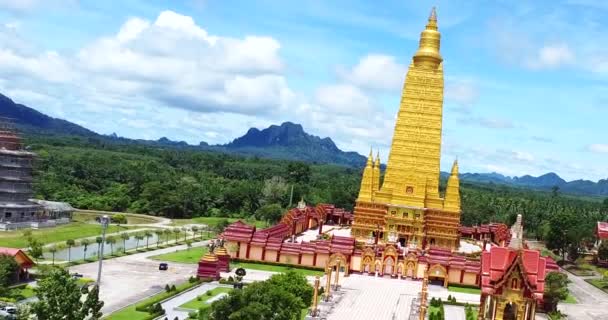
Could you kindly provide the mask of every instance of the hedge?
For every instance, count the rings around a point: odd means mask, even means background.
[[[324,268],[320,267],[316,267],[294,264],[289,264],[277,262],[263,261],[253,260],[241,259],[237,258],[233,258],[232,257],[231,262],[244,263],[252,263],[257,264],[268,265],[281,266],[289,268],[302,269],[315,271],[319,271],[323,272]]]
[[[196,282],[189,282],[189,281],[182,284],[173,291],[167,292],[166,291],[153,296],[140,303],[135,306],[136,311],[144,312],[148,312],[149,307],[155,304],[163,301],[176,295],[192,288],[202,283],[198,281]]]

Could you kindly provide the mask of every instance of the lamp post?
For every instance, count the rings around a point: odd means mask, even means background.
[[[102,240],[99,255],[98,275],[97,276],[97,285],[99,288],[101,281],[102,265],[105,240],[106,231],[109,224],[110,219],[108,215],[105,215],[101,217],[102,234]]]
[[[318,294],[320,283],[320,277],[316,275],[314,285],[313,304],[311,311],[311,316],[314,317],[318,316]]]

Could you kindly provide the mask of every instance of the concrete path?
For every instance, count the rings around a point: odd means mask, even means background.
[[[562,303],[558,304],[558,309],[567,314],[568,319],[579,320],[608,320],[608,294],[588,283],[582,278],[565,271],[562,271],[569,276],[568,277],[571,282],[568,286],[572,295],[576,298],[578,304],[570,304]]]
[[[179,306],[190,301],[194,299],[198,296],[203,294],[217,287],[231,287],[229,286],[221,285],[217,282],[213,282],[204,284],[194,289],[179,295],[161,304],[166,313],[165,315],[160,318],[164,319],[166,317],[172,320],[176,318],[176,317],[180,320],[187,319],[189,311],[178,309]]]
[[[464,307],[460,306],[444,305],[445,317],[445,319],[456,320],[466,320],[466,316]]]

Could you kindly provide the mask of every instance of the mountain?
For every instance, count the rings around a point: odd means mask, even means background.
[[[316,163],[330,163],[361,168],[366,163],[366,157],[354,152],[341,151],[329,137],[323,138],[306,133],[301,125],[288,122],[278,125],[272,125],[265,129],[251,128],[242,136],[227,144],[221,145],[210,145],[205,142],[201,142],[197,145],[190,145],[183,141],[173,141],[165,137],[155,140],[132,139],[119,137],[115,134],[109,135],[100,135],[81,126],[68,121],[51,117],[24,105],[14,103],[10,98],[0,94],[0,117],[11,118],[18,128],[26,133],[57,135],[73,135],[116,143],[142,145],[166,148],[175,148],[222,152],[253,156],[311,162]],[[462,173],[460,177],[462,181],[473,183],[488,183],[550,191],[556,185],[562,193],[592,196],[608,196],[608,178],[596,182],[585,180],[578,180],[567,182],[555,173],[551,172],[537,177],[526,175],[519,177],[511,177],[496,173]],[[441,177],[447,179],[448,173],[442,172]]]
[[[63,135],[76,135],[89,137],[98,136],[98,134],[81,126],[65,120],[53,118],[33,109],[23,105],[14,103],[10,98],[0,94],[0,117],[10,118],[13,123],[19,128],[24,131],[48,134]]]
[[[267,157],[323,163],[332,163],[350,166],[360,167],[364,165],[366,161],[365,157],[355,152],[345,152],[339,149],[329,137],[323,138],[306,133],[301,125],[289,122],[285,122],[279,126],[274,125],[262,130],[255,128],[249,129],[246,134],[241,137],[235,139],[231,142],[220,147],[231,152],[243,154]]]

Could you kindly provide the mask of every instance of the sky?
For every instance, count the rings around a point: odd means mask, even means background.
[[[554,171],[567,180],[584,179],[595,180],[608,178],[608,40],[608,2],[583,0],[520,1],[393,1],[167,0],[82,1],[74,0],[0,0],[0,93],[49,115],[71,121],[103,134],[115,133],[128,138],[183,140],[195,145],[202,141],[212,144],[226,144],[252,127],[262,128],[287,121],[301,123],[308,133],[331,138],[343,150],[367,154],[371,146],[386,162],[405,75],[432,6],[437,8],[445,78],[442,155],[442,170],[448,171],[454,159],[458,159],[461,172],[496,172],[508,175],[538,175]]]

